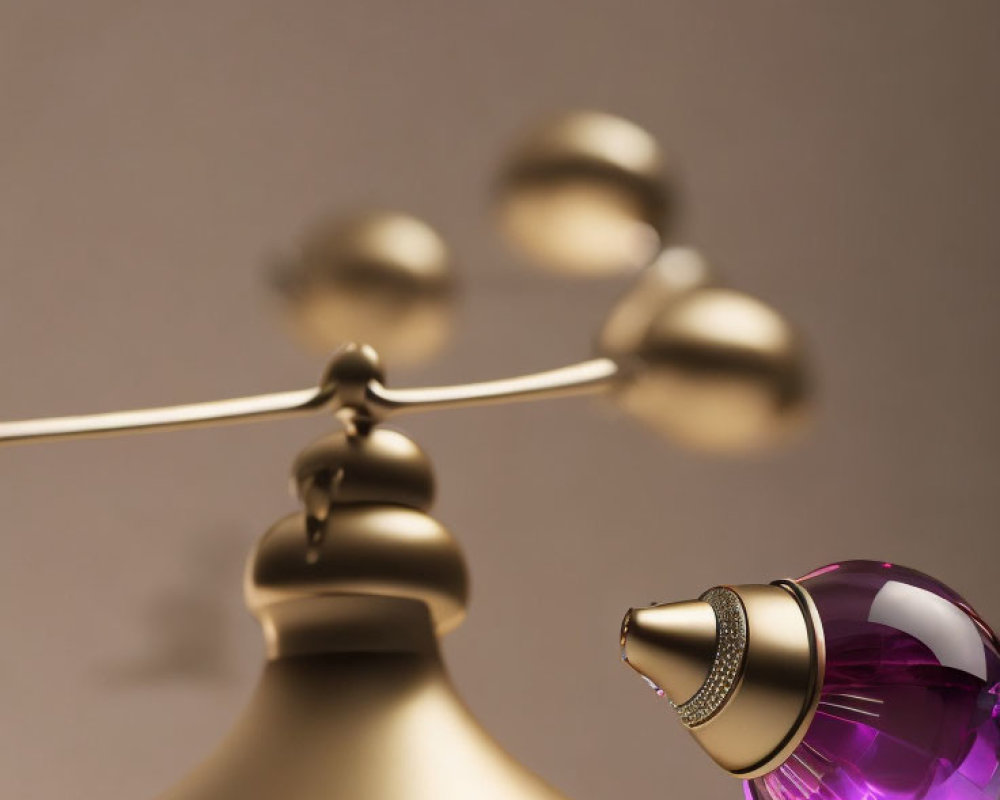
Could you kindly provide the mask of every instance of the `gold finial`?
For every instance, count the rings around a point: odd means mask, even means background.
[[[466,565],[460,549],[446,528],[426,513],[433,500],[434,480],[430,461],[417,445],[399,432],[377,428],[362,434],[342,431],[318,440],[301,452],[293,465],[293,479],[306,511],[283,518],[266,533],[250,558],[245,587],[247,604],[263,624],[271,652],[288,654],[289,641],[325,640],[324,630],[341,627],[342,619],[326,620],[323,598],[350,595],[403,598],[424,602],[439,635],[453,629],[463,620],[467,593]]]
[[[449,336],[451,324],[451,301],[456,283],[449,250],[440,235],[426,223],[411,216],[393,212],[377,212],[346,219],[321,222],[307,233],[298,256],[279,266],[276,282],[298,337],[312,349],[326,354],[347,341],[367,341],[394,363],[419,363],[437,352]]]
[[[501,176],[496,199],[501,228],[512,244],[541,265],[557,272],[599,276],[633,270],[648,263],[660,248],[669,210],[669,194],[661,152],[654,138],[636,124],[611,114],[583,111],[559,116],[527,137],[513,153]]]
[[[717,763],[732,774],[747,778],[764,774],[783,762],[801,740],[816,710],[825,665],[822,626],[808,593],[792,581],[779,581],[774,584],[715,587],[697,600],[630,610],[623,621],[621,639],[622,659],[666,696],[694,737]]]
[[[755,450],[783,441],[803,421],[807,395],[805,356],[797,334],[780,314],[759,300],[734,290],[706,285],[670,292],[661,285],[658,290],[626,296],[610,317],[600,343],[623,367],[617,386],[616,399],[628,411],[658,431],[692,448],[713,452],[739,452]],[[642,283],[656,283],[646,277]]]

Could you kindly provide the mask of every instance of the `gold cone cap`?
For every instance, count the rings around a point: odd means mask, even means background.
[[[623,621],[621,641],[623,660],[652,683],[674,703],[679,704],[691,698],[704,683],[711,669],[717,645],[715,612],[707,602],[689,601],[630,610]]]
[[[825,663],[821,621],[807,592],[790,580],[768,585],[719,586],[703,594],[699,600],[629,610],[622,624],[622,658],[667,697],[694,738],[721,767],[743,779],[765,774],[782,763],[800,743],[815,714]]]

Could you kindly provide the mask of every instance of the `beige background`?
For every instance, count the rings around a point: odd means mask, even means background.
[[[488,223],[486,190],[505,143],[541,114],[582,104],[633,116],[660,137],[681,166],[687,199],[683,238],[703,246],[736,284],[778,304],[806,330],[823,384],[820,422],[807,443],[753,462],[718,462],[680,452],[581,400],[434,415],[404,424],[437,460],[441,487],[438,511],[466,546],[476,583],[471,618],[445,645],[456,683],[502,743],[574,798],[738,797],[738,788],[700,755],[671,716],[617,661],[617,624],[628,604],[693,595],[715,582],[773,579],[844,557],[891,559],[929,570],[957,586],[989,619],[1000,620],[997,583],[1000,446],[997,303],[1000,292],[1000,5],[994,2],[654,0],[642,2],[113,2],[0,2],[0,353],[3,417],[82,412],[298,387],[313,380],[321,365],[292,346],[269,314],[260,265],[320,212],[376,203],[422,214],[447,233],[462,260],[465,282],[460,338],[435,363],[396,381],[469,379],[553,366],[586,354],[592,332],[621,283],[570,283],[543,277],[508,257]],[[319,420],[0,451],[0,796],[19,799],[151,797],[206,752],[238,712],[259,670],[262,646],[238,594],[243,553],[272,520],[293,507],[284,490],[289,459],[326,426]]]

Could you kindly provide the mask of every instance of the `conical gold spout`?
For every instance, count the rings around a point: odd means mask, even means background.
[[[691,698],[705,682],[709,674],[715,654],[717,641],[715,612],[707,602],[690,601],[630,610],[623,621],[621,639],[622,659],[659,689],[675,704],[680,704]]]
[[[621,638],[622,658],[667,697],[692,735],[718,764],[734,775],[746,778],[764,774],[783,762],[800,741],[815,714],[825,663],[821,622],[806,591],[792,581],[780,581],[775,584],[712,588],[696,600],[629,610],[623,622]]]

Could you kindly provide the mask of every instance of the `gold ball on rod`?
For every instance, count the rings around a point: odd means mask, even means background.
[[[717,281],[715,271],[698,250],[687,247],[669,247],[661,252],[654,262],[640,272],[606,318],[598,337],[598,348],[603,355],[611,357],[630,356],[641,344],[650,324],[665,306],[685,292],[712,285]]]
[[[580,111],[562,115],[532,133],[515,149],[501,173],[497,188],[496,205],[500,227],[511,244],[539,265],[556,272],[599,277],[633,270],[649,263],[661,247],[670,204],[669,189],[660,148],[648,132],[626,119],[605,113]]]
[[[298,255],[279,266],[276,283],[297,337],[311,349],[327,354],[345,342],[362,341],[372,345],[393,364],[414,364],[434,355],[446,341],[451,331],[451,301],[454,294],[455,278],[450,253],[441,236],[426,223],[409,215],[393,212],[374,212],[342,220],[324,220],[307,232]]]
[[[666,301],[656,314],[650,316],[641,337],[636,337],[632,352],[614,354],[625,369],[615,396],[621,406],[649,426],[691,449],[719,453],[745,453],[778,444],[799,428],[804,419],[808,396],[805,355],[796,333],[782,316],[759,300],[734,290],[709,286],[688,291]]]

